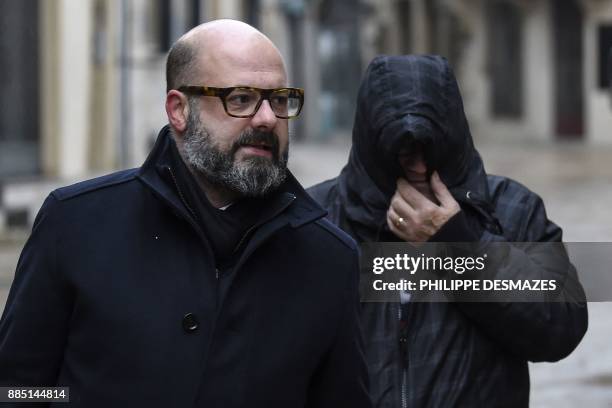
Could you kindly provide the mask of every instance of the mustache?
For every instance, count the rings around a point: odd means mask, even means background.
[[[273,158],[276,163],[279,159],[279,145],[280,145],[278,137],[275,133],[250,129],[241,133],[238,138],[234,143],[232,147],[232,154],[233,156],[240,147],[252,145],[265,145],[270,149]]]

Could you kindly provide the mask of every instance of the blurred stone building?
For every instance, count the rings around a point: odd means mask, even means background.
[[[143,162],[160,128],[166,123],[164,110],[165,82],[164,64],[168,49],[180,35],[201,22],[222,17],[237,18],[261,27],[264,21],[274,37],[286,38],[282,15],[277,15],[280,6],[275,2],[228,0],[0,0],[0,47],[2,58],[0,66],[0,82],[4,88],[0,95],[0,232],[10,227],[30,224],[44,197],[53,187],[117,169],[137,166]]]
[[[606,88],[611,76],[605,66],[607,51],[612,45],[612,0],[30,0],[0,1],[0,84],[0,225],[31,222],[32,208],[37,208],[48,187],[120,168],[137,166],[144,160],[160,127],[166,123],[163,104],[165,93],[164,63],[168,47],[185,31],[202,22],[222,17],[240,19],[257,27],[272,38],[286,58],[291,84],[306,89],[306,106],[300,119],[292,123],[295,141],[349,140],[358,85],[367,63],[378,53],[437,53],[447,56],[457,72],[474,133],[478,139],[552,141],[569,138],[597,144],[612,143],[612,104]]]

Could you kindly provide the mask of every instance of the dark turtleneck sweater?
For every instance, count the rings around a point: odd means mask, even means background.
[[[175,176],[175,184],[179,194],[190,212],[202,230],[213,252],[217,269],[222,273],[229,271],[238,260],[247,242],[251,227],[256,225],[265,209],[274,198],[269,196],[262,198],[242,198],[236,201],[224,210],[216,208],[210,203],[206,195],[181,157],[173,139],[171,144],[172,158],[172,171]]]

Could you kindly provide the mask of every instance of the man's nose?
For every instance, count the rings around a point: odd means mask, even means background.
[[[271,107],[268,100],[263,99],[261,105],[256,113],[252,118],[252,123],[253,127],[258,129],[265,130],[270,130],[275,127],[278,120]]]

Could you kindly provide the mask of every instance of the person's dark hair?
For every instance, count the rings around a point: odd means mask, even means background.
[[[193,77],[196,64],[197,53],[195,47],[187,41],[177,41],[171,48],[168,54],[166,65],[166,80],[167,86],[166,91],[177,88],[182,85],[193,85],[190,82]]]

